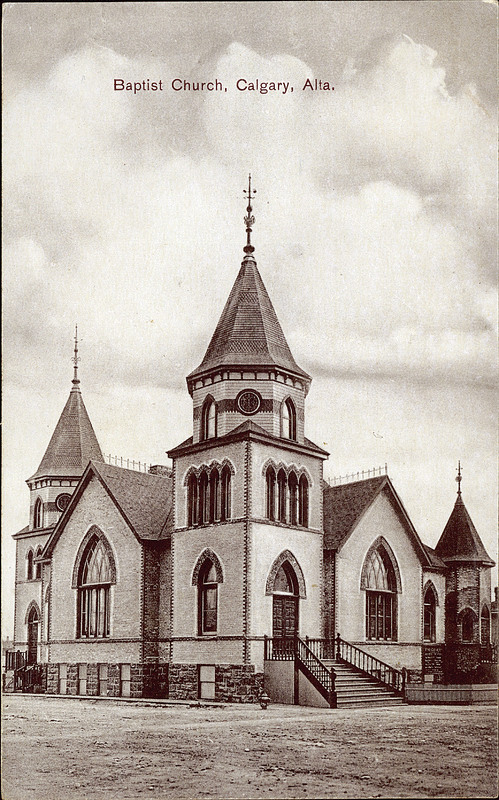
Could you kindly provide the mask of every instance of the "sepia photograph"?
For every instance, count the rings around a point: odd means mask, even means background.
[[[494,798],[498,792],[498,649],[497,68],[498,4],[493,0],[285,0],[278,2],[19,2],[3,3],[2,558],[2,800],[221,800],[355,798]]]

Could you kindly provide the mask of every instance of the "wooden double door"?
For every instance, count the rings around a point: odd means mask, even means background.
[[[298,597],[287,594],[273,594],[273,638],[290,638],[295,636],[298,632]]]

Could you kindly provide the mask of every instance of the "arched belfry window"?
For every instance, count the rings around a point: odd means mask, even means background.
[[[436,642],[436,613],[437,599],[435,590],[432,584],[429,584],[424,592],[423,605],[423,637],[424,641],[432,642]]]
[[[276,474],[273,466],[268,466],[266,473],[266,518],[269,520],[275,520],[276,512],[275,514],[276,496]]]
[[[187,523],[188,527],[227,521],[231,518],[231,478],[235,471],[231,463],[225,460],[221,463],[206,464],[196,468],[192,467],[185,479],[184,484],[187,488]]]
[[[308,527],[309,523],[309,486],[307,478],[303,473],[300,477],[298,489],[299,490],[298,505],[298,524],[304,527]]]
[[[210,396],[205,399],[202,411],[201,426],[201,440],[213,438],[216,436],[216,425],[217,421],[216,406],[214,399]]]
[[[110,585],[115,582],[114,564],[111,560],[110,547],[103,536],[92,534],[81,555],[78,572],[78,613],[77,636],[81,638],[104,638],[110,636]]]
[[[380,542],[370,548],[366,557],[362,571],[361,586],[366,592],[366,639],[371,640],[380,640],[395,641],[397,637],[397,593],[400,589],[400,582],[397,565],[384,543]]]
[[[289,523],[296,526],[298,518],[298,479],[296,474],[293,470],[289,475],[288,481],[289,491]]]
[[[37,498],[34,508],[33,528],[38,529],[43,527],[43,506],[41,498]]]
[[[487,605],[484,605],[481,610],[480,627],[480,641],[483,646],[490,644],[490,611]]]
[[[280,469],[277,476],[277,488],[278,492],[277,501],[277,508],[278,520],[284,523],[286,522],[287,488],[287,476],[283,469]]]
[[[198,480],[195,474],[191,474],[188,479],[187,487],[188,519],[188,526],[191,527],[198,524]]]
[[[231,471],[229,466],[225,465],[222,470],[221,479],[221,504],[220,517],[221,521],[225,521],[231,519]]]
[[[296,440],[296,410],[293,402],[289,397],[282,403],[281,412],[281,430],[283,438],[288,438],[292,440]]]

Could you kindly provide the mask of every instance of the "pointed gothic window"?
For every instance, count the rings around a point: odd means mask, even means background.
[[[295,473],[291,472],[288,479],[289,491],[289,521],[291,525],[296,525],[298,518],[298,479]]]
[[[276,475],[273,466],[268,466],[266,473],[266,518],[270,520],[275,520],[275,511],[276,489]]]
[[[29,550],[26,555],[26,576],[27,580],[33,580],[33,551]]]
[[[436,640],[436,597],[432,586],[428,586],[424,596],[423,611],[423,635],[424,641],[435,642]]]
[[[198,524],[205,524],[209,522],[209,481],[207,472],[203,471],[200,476],[199,481],[199,501]]]
[[[35,578],[37,579],[41,579],[42,575],[42,566],[40,562],[36,562],[35,567]],[[40,547],[39,546],[36,552],[36,558],[40,557],[42,552],[42,548]]]
[[[288,438],[292,440],[296,440],[296,410],[293,401],[289,398],[282,403],[281,412],[281,425],[282,435],[284,438]]]
[[[484,605],[481,612],[480,627],[480,632],[481,642],[482,646],[487,646],[490,642],[490,612],[488,606]]]
[[[216,405],[214,400],[211,396],[205,399],[202,412],[201,429],[201,440],[213,438],[216,436]]]
[[[209,480],[210,498],[209,497],[210,510],[209,517],[211,522],[220,521],[220,478],[218,470],[215,468],[211,471]]]
[[[220,519],[224,521],[231,519],[231,473],[230,469],[227,465],[222,469],[221,480],[221,502]]]
[[[43,507],[41,499],[37,498],[34,508],[34,512],[33,527],[36,529],[43,527]]]
[[[207,559],[199,574],[198,593],[198,627],[200,635],[216,633],[217,629],[218,599],[218,580],[215,566],[211,560]]]
[[[188,505],[188,526],[191,527],[197,525],[198,521],[198,481],[196,475],[190,474],[188,481],[187,501]]]
[[[384,547],[380,546],[370,551],[364,564],[362,584],[366,590],[366,638],[372,640],[396,640],[396,600],[397,582],[394,567],[389,556]]]
[[[299,483],[298,524],[304,527],[308,527],[309,521],[309,486],[308,481],[305,475],[301,475]]]
[[[287,478],[283,469],[280,469],[277,478],[278,500],[277,504],[278,516],[278,521],[285,523],[286,521],[286,505],[287,483]]]
[[[110,563],[104,541],[95,534],[90,540],[84,552],[80,565],[78,584],[78,622],[77,635],[81,638],[104,638],[110,636],[110,586],[112,582],[112,576]]]

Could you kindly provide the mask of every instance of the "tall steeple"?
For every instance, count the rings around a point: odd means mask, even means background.
[[[470,562],[493,566],[494,563],[486,551],[484,546],[463,501],[461,489],[462,475],[461,465],[459,460],[456,480],[458,484],[457,496],[454,507],[435,549],[436,554],[446,562]]]
[[[43,477],[51,477],[62,476],[70,478],[79,478],[90,460],[104,461],[104,459],[91,422],[84,404],[79,384],[78,371],[78,340],[76,327],[74,340],[73,371],[72,387],[67,401],[38,468],[28,481],[31,489],[31,483]]]

